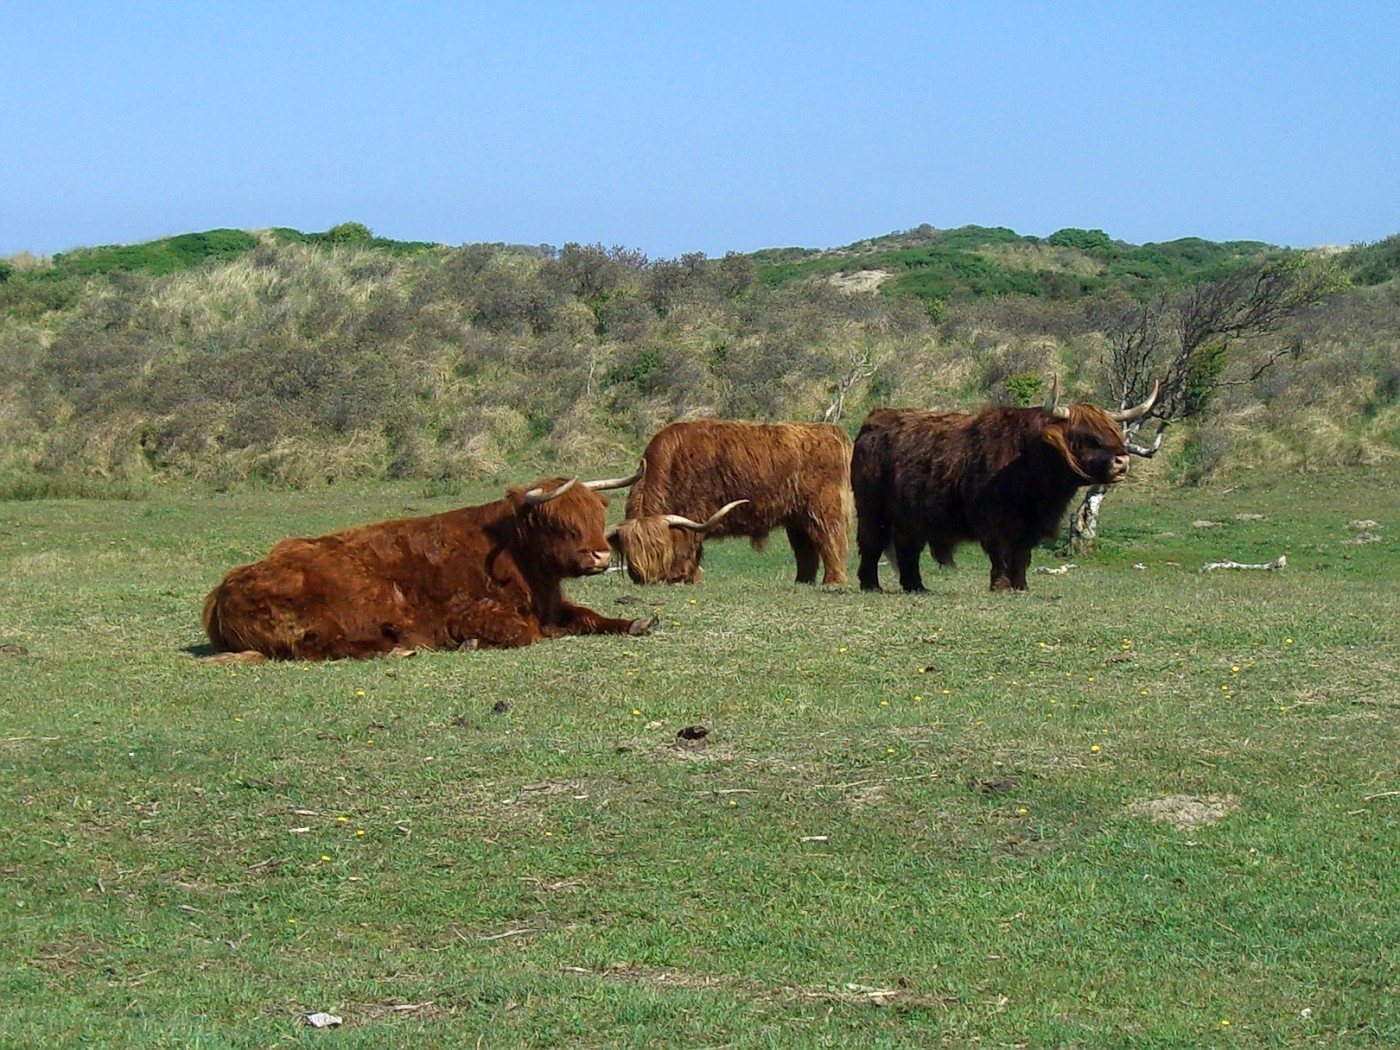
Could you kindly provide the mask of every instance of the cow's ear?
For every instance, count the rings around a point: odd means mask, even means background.
[[[1043,432],[1042,440],[1057,452],[1071,471],[1080,477],[1088,480],[1092,480],[1088,474],[1082,469],[1070,447],[1068,439],[1069,426],[1064,421],[1054,420],[1046,424]]]

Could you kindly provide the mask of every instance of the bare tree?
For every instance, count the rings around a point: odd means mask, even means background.
[[[839,423],[844,412],[846,399],[851,390],[859,384],[874,377],[880,368],[875,358],[875,351],[868,345],[848,350],[843,373],[836,381],[832,391],[833,399],[823,414],[822,421],[829,423]]]
[[[1146,458],[1156,454],[1170,425],[1206,412],[1218,390],[1252,383],[1286,357],[1297,353],[1298,345],[1278,338],[1285,322],[1293,315],[1346,287],[1346,279],[1339,269],[1313,255],[1298,253],[1244,267],[1182,291],[1164,293],[1145,303],[1107,304],[1099,312],[1098,322],[1106,338],[1111,392],[1121,407],[1142,401],[1158,380],[1161,392],[1151,412],[1124,428],[1129,452]],[[1071,518],[1069,550],[1081,555],[1094,545],[1106,486],[1089,486]],[[1139,431],[1150,419],[1157,422],[1156,434],[1148,445],[1136,441]]]

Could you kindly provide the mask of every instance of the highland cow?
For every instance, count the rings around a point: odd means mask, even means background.
[[[625,512],[627,520],[674,513],[698,519],[710,518],[726,504],[745,500],[710,528],[709,538],[744,536],[759,550],[773,529],[784,528],[795,555],[798,583],[815,583],[819,563],[823,568],[823,584],[845,583],[851,512],[849,473],[851,442],[843,430],[831,424],[768,424],[722,420],[671,423],[652,437],[643,454],[646,475],[629,492]],[[693,582],[699,575],[704,534],[675,532],[668,577]],[[634,552],[620,539],[629,565],[638,563]]]
[[[1032,549],[1039,541],[1053,537],[1077,488],[1115,483],[1125,479],[1130,459],[1119,423],[1139,418],[1151,409],[1158,393],[1155,385],[1151,397],[1133,408],[1113,413],[1088,404],[1057,406],[1053,389],[1045,408],[988,407],[975,414],[884,408],[871,410],[855,440],[851,471],[857,517],[858,579],[862,589],[879,591],[878,562],[888,550],[904,591],[924,590],[918,562],[926,545],[939,565],[952,566],[955,546],[976,540],[990,558],[991,590],[1024,590]]]
[[[521,646],[559,635],[608,633],[637,635],[650,632],[657,619],[612,619],[571,602],[563,595],[562,580],[605,572],[611,556],[604,532],[606,500],[600,490],[627,486],[634,478],[587,482],[558,478],[527,488],[511,488],[503,499],[430,516],[378,522],[318,537],[283,539],[259,562],[232,569],[207,597],[202,622],[220,661],[251,661],[268,658],[317,660],[408,653],[418,650]]]

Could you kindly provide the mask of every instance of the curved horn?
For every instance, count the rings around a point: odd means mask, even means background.
[[[751,502],[747,498],[727,503],[703,523],[699,523],[680,515],[670,514],[661,515],[668,525],[684,528],[704,534],[710,532],[721,519],[739,505]]]
[[[588,481],[584,482],[585,487],[591,490],[607,490],[628,487],[642,478],[646,469],[646,462],[643,458],[640,463],[637,471],[630,477]]]
[[[1116,422],[1126,422],[1138,419],[1147,413],[1155,403],[1159,393],[1160,383],[1155,380],[1151,394],[1140,404],[1131,408],[1107,413]]]
[[[1053,375],[1050,387],[1043,410],[1057,419],[1067,419],[1069,415],[1068,408],[1058,405],[1058,375]]]
[[[532,506],[538,506],[551,501],[561,496],[568,491],[578,482],[579,478],[573,478],[553,490],[548,492],[538,487],[528,490],[523,497],[526,504]]]

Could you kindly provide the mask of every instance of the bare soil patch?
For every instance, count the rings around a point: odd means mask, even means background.
[[[1233,796],[1200,796],[1175,795],[1161,798],[1140,800],[1129,805],[1126,810],[1130,815],[1169,822],[1175,828],[1183,830],[1214,824],[1239,807],[1239,800]]]
[[[832,275],[828,280],[839,290],[850,293],[873,292],[886,280],[894,276],[892,272],[884,270],[863,270],[851,273],[840,273]]]

